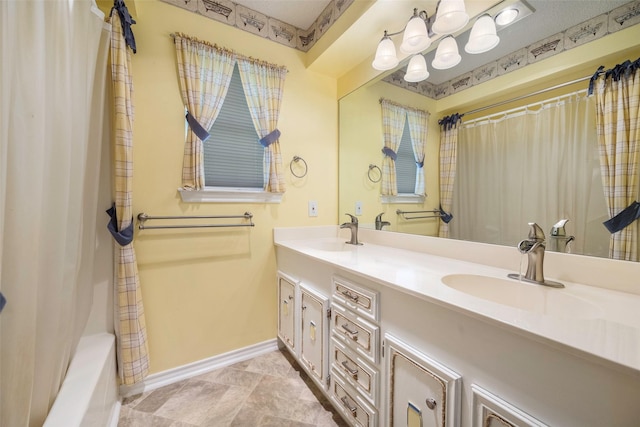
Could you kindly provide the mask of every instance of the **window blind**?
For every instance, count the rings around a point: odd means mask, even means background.
[[[398,193],[400,194],[404,194],[408,193],[413,194],[415,193],[416,169],[415,157],[413,151],[408,121],[405,121],[405,124],[395,163],[396,169],[396,177]]]
[[[221,187],[264,188],[263,165],[264,149],[259,142],[259,138],[252,121],[242,86],[240,75],[236,64],[229,88],[220,112],[215,122],[209,131],[210,136],[204,143],[204,154],[205,186]]]

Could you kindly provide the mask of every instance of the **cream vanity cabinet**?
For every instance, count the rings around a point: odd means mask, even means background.
[[[386,395],[387,421],[385,425],[391,426],[424,427],[454,427],[460,425],[461,385],[461,376],[440,363],[434,360],[389,334],[385,334],[384,340],[385,358]]]
[[[278,336],[283,343],[289,350],[292,354],[297,356],[298,347],[296,337],[296,318],[295,314],[297,310],[297,304],[298,282],[286,275],[279,272],[277,276],[279,306],[278,307]]]
[[[312,288],[284,273],[278,272],[277,276],[279,305],[278,310],[278,337],[320,388],[326,389],[329,365],[327,357],[328,352],[329,320],[329,298],[323,295]]]
[[[331,363],[330,388],[329,393],[334,405],[352,425],[366,427],[377,426],[379,418],[378,409],[380,402],[379,394],[380,350],[379,338],[380,334],[379,322],[378,293],[338,277],[332,277],[331,334],[330,357]]]
[[[363,427],[419,426],[458,427],[529,427],[558,426],[567,427],[640,427],[640,369],[636,369],[638,360],[632,348],[640,339],[635,328],[625,329],[588,311],[586,319],[545,315],[495,305],[496,317],[468,305],[471,297],[461,295],[459,305],[452,290],[430,284],[442,275],[471,271],[471,263],[420,253],[367,243],[356,248],[342,248],[343,238],[330,240],[318,235],[318,241],[301,239],[297,234],[276,243],[278,269],[283,272],[278,281],[279,311],[278,335],[303,369],[307,371],[349,425]],[[610,360],[590,351],[604,346],[615,343]],[[331,299],[331,318],[323,317],[318,300]],[[463,242],[442,241],[445,249],[452,245],[471,250],[477,250]],[[301,308],[304,288],[310,291],[304,299],[304,306],[317,305],[316,311]],[[503,311],[514,318],[508,325],[498,315]],[[425,239],[425,245],[437,245],[443,239]],[[361,236],[373,241],[381,232]],[[559,333],[566,337],[564,343],[556,340]],[[478,265],[478,273],[490,267]],[[326,340],[317,338],[319,333],[325,334]],[[322,318],[327,329],[319,327]],[[308,233],[319,233],[314,227]],[[413,237],[406,245],[414,245]]]
[[[548,427],[548,426],[495,395],[476,384],[472,384],[471,387],[473,395],[472,409],[473,415],[472,427]]]
[[[322,387],[326,387],[326,380],[328,373],[328,368],[327,351],[328,347],[329,299],[321,294],[307,287],[303,284],[300,284],[300,290],[301,302],[300,306],[301,318],[300,322],[301,330],[300,361],[314,380]]]

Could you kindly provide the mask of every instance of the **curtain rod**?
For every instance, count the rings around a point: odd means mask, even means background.
[[[468,111],[460,115],[467,115],[472,114],[496,107],[513,102],[554,90],[577,83],[584,81],[590,80],[593,76],[588,76],[580,78],[567,82],[563,83],[528,94],[506,100],[483,107]]]

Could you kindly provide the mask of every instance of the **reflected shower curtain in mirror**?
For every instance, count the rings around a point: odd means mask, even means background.
[[[454,219],[451,223],[451,237],[515,247],[528,233],[528,222],[536,222],[544,229],[549,245],[551,228],[561,219],[568,219],[567,234],[576,236],[570,247],[575,252],[607,257],[607,233],[601,222],[607,219],[598,161],[593,100],[582,92],[463,123],[459,134],[457,173],[454,189]]]
[[[104,15],[90,1],[0,1],[0,149],[0,290],[7,300],[0,317],[0,426],[42,426],[49,410],[57,395],[78,342],[86,326],[93,300],[93,271],[97,230],[103,227],[96,221],[104,215],[98,208],[102,146],[102,126],[104,115],[107,62],[110,27],[104,24]]]
[[[264,172],[264,191],[282,194],[285,190],[285,180],[282,163],[282,159],[279,140],[280,132],[277,128],[285,80],[287,72],[286,68],[247,58],[238,57],[238,66],[243,88],[254,126],[258,135],[262,138],[260,142],[265,147],[264,162],[263,168]]]
[[[205,187],[203,141],[207,139],[208,132],[218,115],[227,93],[231,79],[236,59],[232,52],[204,42],[192,39],[182,34],[175,34],[174,41],[176,51],[179,82],[183,102],[187,111],[187,120],[190,126],[186,136],[184,152],[182,180],[184,189],[200,190]]]
[[[609,217],[615,216],[640,198],[640,60],[633,62],[628,61],[606,72],[600,73],[595,81],[594,90],[596,102],[597,130],[603,185],[607,203]],[[623,229],[610,235],[609,256],[614,259],[639,261],[640,226],[637,219]]]
[[[425,150],[428,133],[427,129],[428,125],[429,113],[422,110],[410,108],[406,108],[407,120],[411,136],[412,146],[416,163],[416,181],[414,193],[420,195],[425,195],[424,161],[425,159]]]
[[[401,141],[406,119],[406,112],[405,108],[385,99],[380,100],[382,111],[383,141],[384,148],[383,149],[384,156],[382,162],[382,166],[381,195],[397,195],[397,185],[395,163],[396,154]]]
[[[132,241],[122,246],[114,241],[116,275],[115,280],[115,305],[116,315],[114,320],[117,339],[118,361],[118,371],[122,384],[129,385],[139,383],[147,376],[149,368],[147,333],[135,251]],[[123,230],[130,226],[132,219],[133,155],[133,126],[134,112],[132,102],[133,83],[131,73],[131,53],[126,44],[119,15],[114,9],[111,18],[112,29],[111,48],[111,65],[114,105],[114,174],[115,202],[118,230]]]
[[[461,116],[457,114],[445,117],[439,121],[440,127],[440,148],[439,152],[440,192],[440,209],[447,213],[452,213],[453,206],[452,205],[454,186],[456,172],[458,139]],[[441,220],[439,223],[439,237],[449,237],[450,231],[450,227],[449,223]]]

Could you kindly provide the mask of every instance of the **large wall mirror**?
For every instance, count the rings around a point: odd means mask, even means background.
[[[444,71],[431,70],[431,76],[423,83],[408,83],[401,80],[407,65],[406,59],[396,70],[388,71],[340,99],[339,203],[339,219],[346,219],[345,213],[355,213],[358,206],[360,226],[375,228],[375,218],[381,214],[387,231],[437,236],[440,219],[429,212],[439,210],[440,196],[439,158],[440,132],[438,120],[449,114],[479,111],[465,115],[463,122],[498,114],[550,99],[557,99],[588,87],[589,81],[581,79],[594,73],[599,65],[610,68],[627,59],[634,60],[640,57],[640,1],[572,1],[526,0],[535,13],[498,32],[501,41],[496,50],[470,59],[461,49],[462,60],[460,67]],[[461,225],[454,222],[460,218],[454,206],[451,237],[514,246],[528,234],[528,222],[537,222],[545,229],[548,249],[554,250],[550,237],[552,228],[562,219],[568,219],[565,228],[568,237],[575,234],[574,223],[581,223],[581,235],[569,244],[568,253],[607,257],[609,233],[601,223],[607,219],[600,181],[597,149],[587,148],[562,160],[562,164],[584,162],[578,169],[566,168],[566,174],[558,173],[558,165],[530,163],[528,155],[521,157],[515,169],[532,181],[545,181],[546,187],[561,183],[567,187],[561,197],[572,199],[579,193],[592,212],[589,218],[577,219],[583,212],[565,214],[560,210],[549,213],[549,207],[509,200],[511,177],[502,178],[504,185],[490,184],[473,187],[472,205],[463,208],[477,219],[459,236]],[[383,143],[380,98],[430,112],[424,170],[426,196],[422,199],[399,197],[382,201],[379,182]],[[492,216],[504,215],[493,210],[496,203],[517,205],[521,216],[512,237],[497,241],[491,240],[492,230],[503,225],[493,222]],[[478,154],[466,154],[476,159],[475,165],[458,163],[457,180],[477,180],[474,176],[494,175],[494,166],[487,166]],[[545,46],[537,51],[541,57],[508,73],[498,72],[502,60],[519,51],[531,55],[531,46]],[[466,89],[459,86],[476,78],[475,72],[488,63],[496,73]],[[607,25],[626,19],[620,30],[609,31]],[[569,46],[579,33],[590,34],[585,41]],[[561,47],[554,50],[552,43],[562,37]],[[464,32],[456,37],[463,44],[467,36]],[[582,139],[595,138],[595,126],[592,133]],[[429,65],[434,52],[425,55]],[[537,141],[553,147],[553,141]],[[401,214],[397,211],[426,213]],[[577,81],[569,86],[563,83]]]

